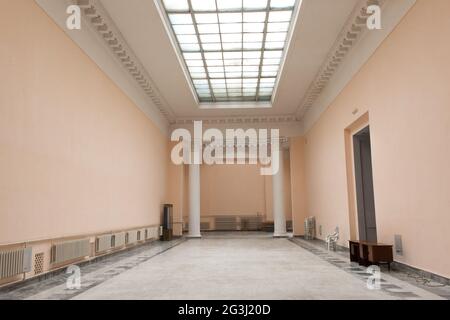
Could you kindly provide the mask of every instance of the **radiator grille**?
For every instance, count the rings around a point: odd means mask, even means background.
[[[109,250],[113,247],[113,239],[111,234],[107,235],[102,235],[97,237],[96,240],[96,252],[103,252]]]
[[[114,242],[113,247],[117,248],[121,247],[125,245],[125,241],[126,233],[124,232],[120,233],[117,233],[113,235],[114,237]]]
[[[262,224],[262,217],[254,216],[249,216],[247,217],[241,217],[241,230],[246,231],[256,231],[261,230]]]
[[[0,279],[8,278],[27,272],[31,271],[31,255],[32,253],[31,248],[22,248],[20,249],[0,252]]]
[[[51,264],[58,264],[74,260],[83,258],[89,256],[90,252],[90,243],[89,239],[84,239],[82,240],[78,240],[65,242],[56,244],[52,246],[51,253]]]
[[[201,222],[200,226],[201,230],[202,231],[206,231],[210,229],[210,223],[208,222]]]
[[[215,229],[221,231],[236,231],[237,229],[237,225],[236,218],[233,216],[230,217],[224,216],[220,217],[216,217],[215,222]]]
[[[145,231],[145,240],[156,239],[158,238],[158,228],[156,227],[152,227],[150,228],[146,228]]]
[[[145,239],[145,230],[143,229],[139,230],[137,230],[137,241],[144,241]]]
[[[137,235],[138,231],[136,230],[131,231],[127,232],[126,237],[126,243],[127,245],[136,243],[137,241]]]

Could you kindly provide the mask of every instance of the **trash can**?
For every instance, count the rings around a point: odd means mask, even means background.
[[[173,205],[171,204],[165,204],[164,206],[163,213],[163,217],[162,222],[163,220],[162,227],[162,232],[161,241],[171,241],[173,238]]]

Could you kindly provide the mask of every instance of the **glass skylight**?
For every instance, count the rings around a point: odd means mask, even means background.
[[[297,0],[162,0],[164,7],[200,102],[263,101],[271,101],[287,41],[287,36],[291,26],[294,10]]]

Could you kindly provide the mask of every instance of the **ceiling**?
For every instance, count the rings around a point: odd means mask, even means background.
[[[274,97],[272,106],[267,108],[253,108],[246,105],[235,104],[230,108],[200,108],[176,52],[176,48],[172,42],[157,6],[153,0],[102,0],[101,3],[133,52],[140,61],[165,101],[175,119],[209,118],[243,116],[252,116],[295,115],[333,46],[359,0],[303,0],[298,19],[293,31],[292,38]]]
[[[152,0],[35,0],[55,22],[142,111],[166,134],[177,127],[191,128],[194,120],[202,120],[205,127],[225,128],[244,128],[279,129],[284,136],[298,136],[307,132],[397,25],[417,0],[390,1],[384,0],[303,0],[293,32],[272,104],[268,103],[265,107],[234,103],[222,109],[218,104],[206,106],[197,103],[196,95],[190,88],[189,76],[185,74],[183,64],[176,53],[177,49],[168,32],[168,26],[163,23],[164,15],[158,11],[158,5]],[[67,25],[67,6],[74,4],[80,7],[82,15],[82,28],[77,30],[68,30]],[[369,31],[365,22],[369,16],[368,5],[380,5],[382,16],[382,29]]]

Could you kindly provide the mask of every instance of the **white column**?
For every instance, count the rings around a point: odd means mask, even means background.
[[[280,146],[279,155],[279,168],[278,172],[274,175],[272,180],[273,182],[272,186],[273,198],[273,208],[274,230],[274,237],[287,237],[285,211],[284,196],[285,192],[284,187],[284,149]]]
[[[188,237],[193,238],[201,238],[200,227],[200,165],[196,164],[190,164],[189,167],[189,233]]]

